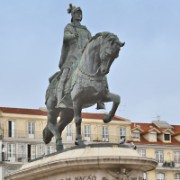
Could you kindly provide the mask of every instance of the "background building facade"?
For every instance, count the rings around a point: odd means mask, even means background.
[[[88,113],[83,113],[82,118],[82,136],[86,144],[91,143],[100,143],[104,142],[119,143],[125,138],[127,142],[132,142],[135,144],[140,155],[143,156],[154,158],[158,161],[158,167],[153,171],[148,172],[144,174],[144,179],[149,180],[180,180],[180,125],[170,125],[163,121],[155,121],[151,123],[133,123],[127,119],[115,116],[111,122],[107,124],[102,122],[103,114]],[[55,141],[53,137],[51,144],[45,145],[42,139],[42,129],[46,126],[47,118],[47,112],[43,109],[32,109],[14,108],[0,107],[0,176],[0,180],[7,174],[20,168],[23,164],[48,154],[56,152],[55,147]],[[74,146],[75,138],[75,125],[73,120],[64,130],[62,136],[63,143],[65,148]]]
[[[137,148],[138,151],[141,156],[154,158],[158,161],[158,165],[155,171],[151,171],[146,173],[145,175],[147,180],[180,180],[180,126],[178,125],[171,125],[164,121],[154,121],[151,123],[132,123],[131,125],[131,129],[132,139]]]

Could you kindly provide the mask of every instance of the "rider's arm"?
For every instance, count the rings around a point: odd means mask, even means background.
[[[73,31],[72,26],[68,25],[67,25],[64,30],[64,40],[66,41],[67,40],[71,40],[76,38],[76,34],[73,33]]]

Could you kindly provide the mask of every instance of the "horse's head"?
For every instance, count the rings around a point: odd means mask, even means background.
[[[103,35],[99,37],[103,39],[101,39],[100,52],[100,58],[101,60],[99,72],[101,75],[105,75],[109,73],[109,68],[110,70],[111,65],[115,58],[117,58],[119,56],[119,52],[121,48],[122,47],[123,47],[125,43],[120,42],[120,41],[117,36],[111,33],[107,32],[103,32],[101,34]]]

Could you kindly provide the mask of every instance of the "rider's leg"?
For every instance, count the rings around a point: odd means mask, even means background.
[[[69,68],[64,68],[59,81],[58,83],[57,92],[57,103],[56,107],[58,108],[60,104],[61,100],[63,97],[64,90],[65,84],[66,83],[69,72]]]

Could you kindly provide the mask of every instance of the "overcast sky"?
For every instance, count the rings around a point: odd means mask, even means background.
[[[0,0],[0,107],[33,108],[45,107],[44,102],[45,91],[48,85],[48,78],[57,71],[62,43],[63,33],[65,25],[70,22],[71,17],[66,11],[70,2],[81,7],[83,11],[83,17],[82,24],[86,26],[94,36],[97,32],[108,31],[117,34],[120,40],[127,44],[123,47],[119,57],[114,62],[108,75],[109,88],[111,92],[121,95],[121,104],[116,114],[122,117],[127,118],[134,122],[150,122],[159,118],[173,124],[179,124],[180,120],[180,20],[180,0],[174,0],[97,0],[76,0],[72,1],[54,0]],[[96,111],[95,107],[83,110],[86,112],[105,112],[103,111]],[[110,104],[105,111],[109,110]]]

